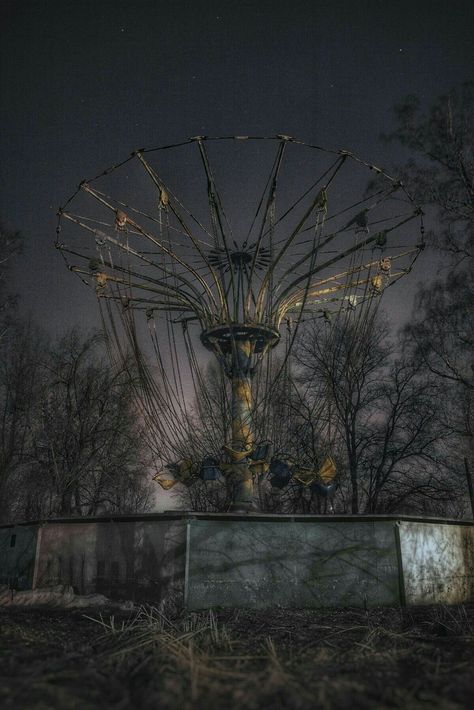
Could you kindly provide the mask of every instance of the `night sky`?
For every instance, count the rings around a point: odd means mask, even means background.
[[[2,0],[1,129],[1,179],[0,214],[7,227],[21,230],[25,238],[25,256],[14,265],[12,287],[21,294],[21,306],[53,333],[59,333],[68,325],[97,325],[95,298],[66,269],[54,247],[56,211],[83,178],[91,177],[137,148],[172,143],[194,135],[270,135],[284,133],[329,147],[350,149],[370,161],[387,166],[397,158],[396,147],[382,145],[378,135],[393,128],[391,106],[410,93],[419,94],[425,105],[460,82],[472,78],[473,44],[472,0],[389,1],[385,0],[314,2],[175,0],[164,2],[89,0],[76,1]],[[418,279],[429,266],[429,260],[417,272]]]

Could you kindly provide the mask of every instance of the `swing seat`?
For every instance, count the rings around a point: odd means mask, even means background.
[[[286,487],[291,479],[291,476],[284,477],[276,476],[272,476],[274,477],[270,478],[270,483],[273,488],[284,489],[282,488]]]
[[[300,483],[305,486],[310,486],[314,481],[318,474],[311,468],[299,466],[294,468],[293,473],[295,479]]]
[[[183,460],[166,465],[166,469],[171,472],[178,481],[186,485],[190,485],[194,482],[198,472],[196,463],[189,459],[183,459]]]
[[[270,483],[272,487],[281,489],[287,486],[292,476],[292,472],[289,464],[284,461],[277,459],[272,459],[270,464],[269,471],[273,475],[270,479]]]
[[[327,484],[317,481],[311,485],[311,491],[315,492],[323,497],[327,497],[334,493],[337,487],[336,483]]]
[[[289,465],[285,462],[278,459],[272,459],[270,466],[270,473],[280,478],[291,478],[291,470]]]
[[[254,461],[268,460],[270,453],[271,442],[265,441],[256,445],[253,451],[250,455],[250,458]]]
[[[214,481],[220,479],[221,473],[218,467],[218,462],[215,458],[207,457],[202,461],[200,469],[199,476],[202,481]]]

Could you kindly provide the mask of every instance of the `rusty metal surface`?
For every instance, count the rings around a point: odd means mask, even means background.
[[[401,554],[406,601],[407,605],[431,604],[435,603],[456,604],[474,601],[474,525],[453,525],[406,521],[400,521],[399,525]]]
[[[474,600],[474,523],[389,516],[301,516],[198,514],[178,512],[174,514],[52,521],[39,526],[32,524],[0,527],[0,584],[12,584],[19,589],[70,584],[80,593],[100,592],[113,598],[156,601],[172,593],[179,601],[185,591],[188,607],[233,606],[253,607],[274,605],[312,607],[393,604],[463,603]]]
[[[0,584],[13,589],[24,590],[32,588],[37,536],[37,525],[21,526],[11,526],[0,529]]]
[[[42,530],[36,587],[47,587],[59,584],[69,584],[82,594],[101,593],[111,598],[158,601],[165,596],[183,587],[185,548],[185,525],[180,521],[163,521],[144,522],[78,522],[65,525],[61,523],[45,525]]]

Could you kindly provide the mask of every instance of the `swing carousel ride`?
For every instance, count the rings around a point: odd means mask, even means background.
[[[275,431],[275,419],[269,413],[275,392],[280,391],[280,415],[292,396],[277,384],[289,381],[289,364],[298,331],[308,319],[321,318],[329,326],[344,319],[354,327],[368,321],[383,291],[409,272],[423,244],[423,214],[399,181],[346,150],[329,150],[283,135],[267,138],[240,136],[217,138],[198,136],[174,145],[138,150],[92,179],[84,180],[58,213],[57,245],[70,269],[96,293],[112,359],[126,364],[133,376],[143,418],[160,472],[154,478],[163,487],[220,479],[231,492],[231,510],[253,510],[255,484],[265,476],[277,490],[291,483],[317,487],[326,494],[333,489],[336,468],[330,454],[317,462],[288,456],[291,444]],[[206,351],[215,355],[214,366],[207,362]]]

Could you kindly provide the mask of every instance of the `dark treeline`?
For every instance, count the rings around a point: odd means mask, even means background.
[[[62,516],[91,515],[106,512],[134,512],[146,510],[150,503],[149,454],[142,444],[142,432],[133,397],[129,370],[114,370],[106,359],[101,335],[85,336],[74,330],[69,331],[59,342],[53,342],[29,322],[7,318],[3,322],[3,335],[0,344],[0,520],[4,522]]]
[[[382,306],[358,321],[342,320],[329,329],[323,320],[305,323],[295,345],[291,364],[274,388],[264,415],[270,418],[274,451],[283,452],[309,467],[317,468],[329,454],[336,462],[338,487],[330,500],[295,482],[280,490],[261,477],[258,491],[262,510],[283,512],[412,513],[460,517],[472,515],[469,487],[473,463],[472,408],[473,379],[472,364],[473,325],[472,248],[474,217],[474,158],[473,154],[474,90],[471,82],[439,99],[425,115],[415,97],[409,97],[395,109],[396,129],[383,139],[400,145],[412,156],[395,170],[426,211],[428,259],[440,267],[419,285],[411,318],[400,333],[393,332]],[[4,280],[12,259],[21,259],[21,237],[1,229],[0,326],[0,520],[5,521],[46,517],[146,510],[151,503],[150,473],[153,467],[136,398],[133,366],[113,367],[107,359],[103,337],[71,330],[57,343],[19,316]],[[230,500],[223,481],[175,488],[184,505],[199,510],[225,510]],[[209,396],[215,394],[217,411],[220,407],[215,364],[209,368]],[[200,428],[203,436],[214,436],[208,425]],[[215,431],[215,439],[222,440],[222,431]]]

